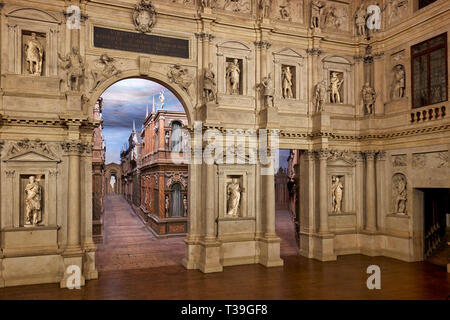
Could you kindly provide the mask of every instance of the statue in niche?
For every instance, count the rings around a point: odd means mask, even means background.
[[[38,76],[42,75],[42,68],[44,52],[44,48],[40,42],[37,39],[36,33],[32,33],[31,38],[25,45],[25,54],[27,65],[27,69],[30,74]]]
[[[322,79],[316,86],[314,97],[315,105],[316,112],[320,112],[324,110],[324,104],[326,99],[327,93],[327,88],[326,81]]]
[[[311,29],[318,28],[320,28],[320,22],[321,10],[325,7],[325,3],[323,1],[319,0],[312,0],[311,3]]]
[[[99,59],[98,63],[100,66],[101,70],[95,70],[91,71],[92,76],[93,80],[93,83],[91,91],[95,90],[101,82],[111,77],[119,74],[120,72],[113,63],[114,59],[110,57],[106,54],[102,54]]]
[[[165,150],[170,150],[170,132],[168,131],[166,131],[165,136]]]
[[[182,140],[183,144],[183,149],[181,150],[185,153],[188,153],[190,149],[190,136],[188,131],[187,130],[183,130],[183,136]]]
[[[393,178],[393,187],[394,209],[395,213],[404,215],[406,214],[407,192],[406,185],[407,185],[405,176],[402,174],[396,174]]]
[[[366,82],[363,87],[361,92],[363,101],[365,114],[369,115],[374,113],[373,112],[374,106],[376,98],[376,93],[374,89],[370,86],[368,82]]]
[[[337,72],[332,72],[330,79],[330,83],[331,99],[330,98],[331,103],[342,103],[340,92],[344,79],[339,79],[339,73]]]
[[[272,0],[260,0],[259,2],[259,6],[261,14],[261,18],[269,18],[271,6],[272,4]]]
[[[274,107],[274,90],[273,81],[271,75],[271,73],[269,73],[268,77],[264,77],[263,82],[262,80],[262,85],[264,88],[265,107]]]
[[[205,101],[207,102],[216,100],[216,96],[217,86],[216,81],[215,74],[213,71],[213,64],[209,62],[208,68],[205,70],[204,75],[203,90]]]
[[[59,59],[63,62],[63,68],[67,70],[67,85],[70,91],[80,91],[80,85],[81,81],[84,76],[85,67],[81,56],[77,48],[73,46],[71,52],[66,55],[66,57],[62,57],[58,54]]]
[[[167,195],[165,195],[165,216],[168,217],[169,215],[170,205],[169,196]]]
[[[343,188],[344,188],[343,184],[340,180],[340,176],[333,176],[332,179],[332,184],[331,188],[332,198],[333,212],[336,213],[340,213],[341,211],[343,195]]]
[[[290,66],[287,66],[282,69],[282,82],[283,98],[286,99],[291,99],[293,98],[293,94],[292,87],[293,86],[292,79],[292,74],[290,68]]]
[[[403,98],[405,93],[405,73],[404,66],[399,64],[394,67],[394,85],[393,90],[394,98]]]
[[[238,212],[240,201],[241,195],[241,191],[239,183],[239,179],[233,177],[232,182],[228,183],[227,190],[228,201],[227,206],[227,211],[226,215],[230,217],[236,217],[238,216]]]
[[[159,99],[161,104],[161,108],[159,109],[163,110],[165,101],[164,90],[164,89],[160,91]]]
[[[357,29],[357,34],[361,36],[366,36],[366,21],[367,15],[366,11],[362,5],[357,8],[355,15],[355,22]]]
[[[35,226],[42,221],[41,203],[42,199],[42,191],[38,181],[36,181],[36,176],[30,176],[29,181],[25,188],[25,192],[26,196],[25,201],[25,226]]]
[[[226,76],[228,87],[228,94],[239,94],[240,86],[240,75],[241,71],[239,67],[239,64],[238,59],[234,58],[233,62],[229,63],[226,72]]]
[[[183,208],[184,216],[186,217],[188,213],[188,204],[187,195],[184,195],[183,198]]]

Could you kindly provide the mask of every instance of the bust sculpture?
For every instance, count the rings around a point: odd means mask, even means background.
[[[28,72],[32,75],[40,76],[42,73],[42,65],[43,61],[44,49],[41,43],[37,40],[36,33],[32,33],[31,38],[25,45],[25,55],[27,64],[27,68]]]
[[[241,191],[239,183],[239,179],[235,178],[233,178],[231,182],[228,184],[227,189],[228,202],[227,205],[227,211],[226,215],[230,217],[236,217],[238,216],[238,212],[240,201],[241,195]]]
[[[38,181],[37,182],[35,176],[30,176],[29,181],[25,188],[25,195],[26,193],[25,202],[25,226],[36,226],[42,219],[41,205],[42,197],[41,192],[41,188]]]

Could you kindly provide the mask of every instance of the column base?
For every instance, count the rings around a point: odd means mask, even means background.
[[[6,287],[5,286],[5,282],[3,278],[3,259],[0,259],[0,288]]]
[[[76,256],[70,255],[72,256],[63,256],[63,277],[60,283],[60,288],[67,288],[71,285],[76,285],[77,282],[75,277],[79,276],[79,285],[80,287],[85,285],[85,277],[82,273],[83,267],[83,256]],[[73,270],[70,274],[67,272],[69,267],[74,266],[79,267],[80,274],[75,273]]]
[[[319,233],[317,234],[313,234],[312,237],[313,245],[313,249],[312,253],[314,259],[321,261],[334,261],[338,259],[334,251],[334,234],[330,233]]]
[[[185,252],[185,256],[182,261],[182,264],[185,268],[190,270],[195,269],[199,269],[200,253],[200,246],[197,241],[196,239],[193,239],[188,236],[184,241],[186,244]]]
[[[205,273],[223,272],[223,266],[220,261],[220,255],[221,243],[218,241],[212,240],[214,241],[206,241],[200,242],[200,259],[198,265],[199,270]]]
[[[280,258],[280,247],[281,239],[276,236],[271,237],[263,237],[258,239],[259,251],[259,264],[260,264],[266,267],[278,267],[284,265],[284,261]]]
[[[85,253],[83,269],[83,274],[86,280],[93,280],[98,279],[98,272],[96,268],[95,261],[95,252],[88,252],[86,253]]]

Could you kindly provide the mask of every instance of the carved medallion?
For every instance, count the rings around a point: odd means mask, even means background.
[[[137,30],[143,33],[147,33],[151,31],[156,22],[156,11],[153,5],[150,0],[141,0],[135,7],[133,14],[133,21]]]

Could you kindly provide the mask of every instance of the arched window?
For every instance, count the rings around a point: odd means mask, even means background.
[[[180,122],[176,121],[175,120],[172,124],[171,148],[172,152],[181,152],[182,150],[182,133],[181,126]]]
[[[178,183],[176,183],[172,185],[172,190],[171,213],[171,217],[181,217],[182,215],[182,202],[181,185]]]

